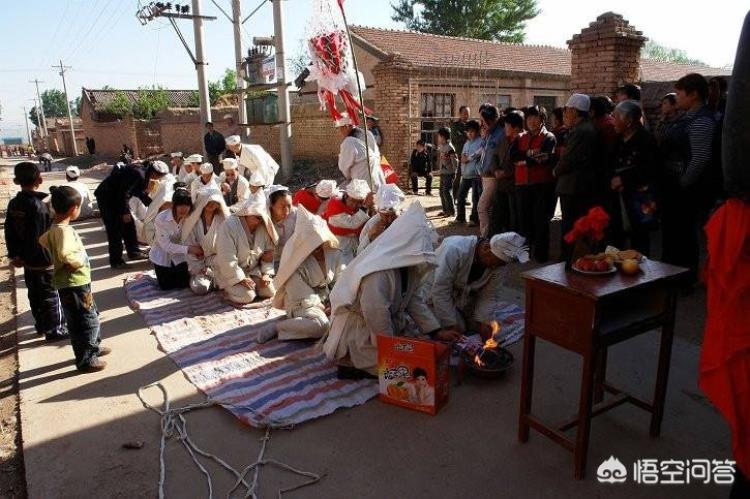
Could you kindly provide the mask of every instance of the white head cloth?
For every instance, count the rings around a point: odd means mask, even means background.
[[[272,221],[266,204],[264,201],[260,201],[256,198],[250,196],[234,215],[239,217],[248,216],[255,216],[260,217],[267,230],[268,234],[274,245],[278,243],[279,236]]]
[[[394,184],[383,184],[379,187],[375,197],[375,203],[378,211],[390,211],[399,212],[401,205],[405,199],[405,195],[401,189]]]
[[[220,190],[210,185],[210,187],[204,188],[198,190],[193,210],[183,224],[181,230],[181,238],[183,242],[188,239],[194,227],[202,215],[203,210],[208,203],[213,201],[219,204],[219,209],[215,216],[220,216],[222,220],[226,220],[231,215]]]
[[[222,160],[222,165],[224,170],[227,171],[225,170],[237,169],[238,165],[237,159],[233,158],[226,158]]]
[[[490,241],[490,247],[491,251],[495,256],[504,261],[509,263],[515,261],[525,263],[529,261],[528,246],[525,245],[525,238],[514,232],[508,232],[494,235]]]
[[[165,174],[169,173],[169,168],[166,163],[162,162],[164,161],[157,160],[152,163],[153,170],[161,174]]]
[[[268,189],[267,188],[269,199],[271,194],[278,191],[289,191],[288,187],[283,185],[279,185],[275,184],[276,185],[271,185]]]
[[[171,158],[181,158],[183,157],[183,153],[181,152],[172,152],[170,155]]]
[[[370,187],[366,181],[361,179],[354,179],[346,186],[346,191],[347,195],[354,199],[360,200],[364,200],[371,191]]]
[[[339,193],[337,186],[337,183],[333,180],[329,180],[326,179],[319,181],[315,188],[315,191],[318,196],[326,199],[334,197]]]
[[[199,170],[201,174],[206,174],[213,173],[213,165],[210,163],[202,163]]]
[[[192,154],[185,159],[185,162],[190,163],[195,163],[199,164],[203,162],[203,158],[202,155],[198,154]]]
[[[226,136],[225,143],[226,145],[231,146],[235,146],[240,144],[241,140],[239,135],[232,135],[227,137]]]
[[[69,177],[78,178],[80,175],[80,169],[76,166],[70,166],[65,169],[66,173]]]

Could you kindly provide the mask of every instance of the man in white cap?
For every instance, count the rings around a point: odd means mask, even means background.
[[[223,158],[222,163],[223,170],[218,180],[223,197],[231,212],[236,212],[245,202],[250,196],[250,189],[248,180],[238,174],[237,167],[237,161],[233,158]]]
[[[205,126],[206,130],[206,134],[204,136],[204,146],[207,156],[207,161],[213,165],[215,173],[221,173],[220,155],[226,150],[225,138],[222,134],[215,130],[212,122],[206,122]]]
[[[363,130],[353,126],[353,122],[347,113],[342,113],[342,117],[335,121],[334,125],[338,130],[342,138],[339,155],[338,166],[347,182],[357,179],[365,181],[375,190],[386,182],[380,165],[380,152],[375,137],[368,131],[367,147],[365,143],[365,134]],[[369,166],[368,163],[368,148],[369,150]]]
[[[193,181],[189,189],[194,203],[196,199],[198,191],[204,189],[212,187],[219,190],[218,176],[214,172],[214,166],[210,163],[203,163],[199,170],[200,176]]]
[[[184,183],[189,187],[198,176],[198,173],[200,166],[203,162],[203,157],[199,154],[192,154],[186,158],[177,177],[178,181]]]
[[[339,195],[339,192],[336,181],[323,179],[316,183],[297,191],[293,197],[293,206],[304,206],[309,213],[321,215],[325,212],[330,199]]]
[[[357,254],[361,253],[364,249],[390,226],[401,213],[402,204],[405,199],[405,195],[397,185],[393,184],[382,184],[374,197],[374,201],[377,212],[365,225],[361,232],[359,240],[359,246],[357,250]]]
[[[80,207],[80,212],[79,219],[90,218],[93,214],[93,198],[87,185],[79,180],[80,174],[80,169],[76,166],[68,166],[65,171],[68,182],[67,186],[74,188],[80,194],[82,201]]]
[[[346,190],[342,196],[330,200],[326,210],[322,216],[328,223],[329,228],[338,238],[344,264],[348,264],[354,257],[359,243],[359,236],[363,227],[370,217],[369,211],[373,206],[373,195],[366,181],[359,179],[354,179],[347,185]]]
[[[242,144],[239,135],[233,135],[226,138],[226,144],[227,150],[234,154],[238,162],[238,172],[248,180],[253,173],[257,172],[263,177],[264,185],[269,186],[274,183],[274,179],[279,169],[278,163],[258,144]]]
[[[430,295],[433,310],[443,329],[454,330],[463,333],[468,330],[479,332],[483,324],[489,323],[496,288],[502,284],[507,263],[518,261],[524,263],[529,262],[528,249],[524,244],[526,239],[515,233],[509,232],[495,235],[491,239],[474,236],[452,236],[445,238],[436,251],[437,261],[432,288]]]
[[[456,341],[461,335],[455,331],[443,330],[426,302],[429,282],[425,280],[436,263],[433,243],[435,232],[419,203],[414,203],[394,223],[346,267],[330,295],[331,311],[331,325],[323,346],[324,353],[339,365],[339,378],[353,378],[374,377],[377,372],[377,335],[400,336],[405,334],[409,318],[415,323],[419,333],[440,341]]]
[[[170,153],[170,162],[171,172],[176,178],[180,173],[183,161],[183,153],[178,151]]]
[[[321,218],[311,214],[303,207],[297,213],[295,231],[283,249],[278,272],[274,280],[274,286],[277,290],[273,303],[274,308],[286,310],[288,319],[276,323],[276,328],[269,328],[259,333],[258,342],[265,342],[278,334],[279,340],[291,340],[311,338],[320,338],[328,331],[330,310],[329,295],[343,269],[337,239]]]
[[[607,190],[605,183],[606,175],[603,150],[598,133],[589,115],[591,105],[589,96],[575,93],[571,95],[564,108],[563,121],[570,130],[566,140],[564,151],[553,170],[553,174],[557,179],[556,193],[559,197],[562,214],[561,233],[563,237],[572,229],[575,221],[587,212]],[[569,257],[572,247],[563,241],[561,242],[563,260]]]
[[[216,254],[214,266],[215,281],[217,286],[224,291],[225,298],[232,303],[240,305],[251,303],[256,297],[271,298],[275,292],[273,285],[274,266],[273,261],[274,249],[278,240],[278,236],[272,223],[265,204],[247,201],[235,214],[231,216],[220,226],[216,241]]]

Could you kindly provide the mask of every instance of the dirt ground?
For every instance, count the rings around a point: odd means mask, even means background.
[[[18,366],[16,328],[15,284],[9,264],[4,236],[4,227],[7,206],[13,187],[9,168],[0,163],[0,219],[2,223],[0,234],[0,439],[0,496],[6,498],[26,498],[26,486],[24,472],[23,453],[18,451],[21,445],[21,435],[19,423]]]

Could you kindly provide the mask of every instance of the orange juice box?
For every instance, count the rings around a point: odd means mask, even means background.
[[[442,343],[403,337],[377,336],[378,355],[379,399],[385,402],[418,411],[434,415],[447,403],[450,383],[450,348]]]

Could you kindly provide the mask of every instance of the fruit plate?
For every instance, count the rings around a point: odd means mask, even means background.
[[[589,275],[609,275],[614,273],[617,272],[617,268],[613,266],[611,267],[606,271],[588,271],[582,270],[573,265],[572,268],[575,271],[582,274]]]

